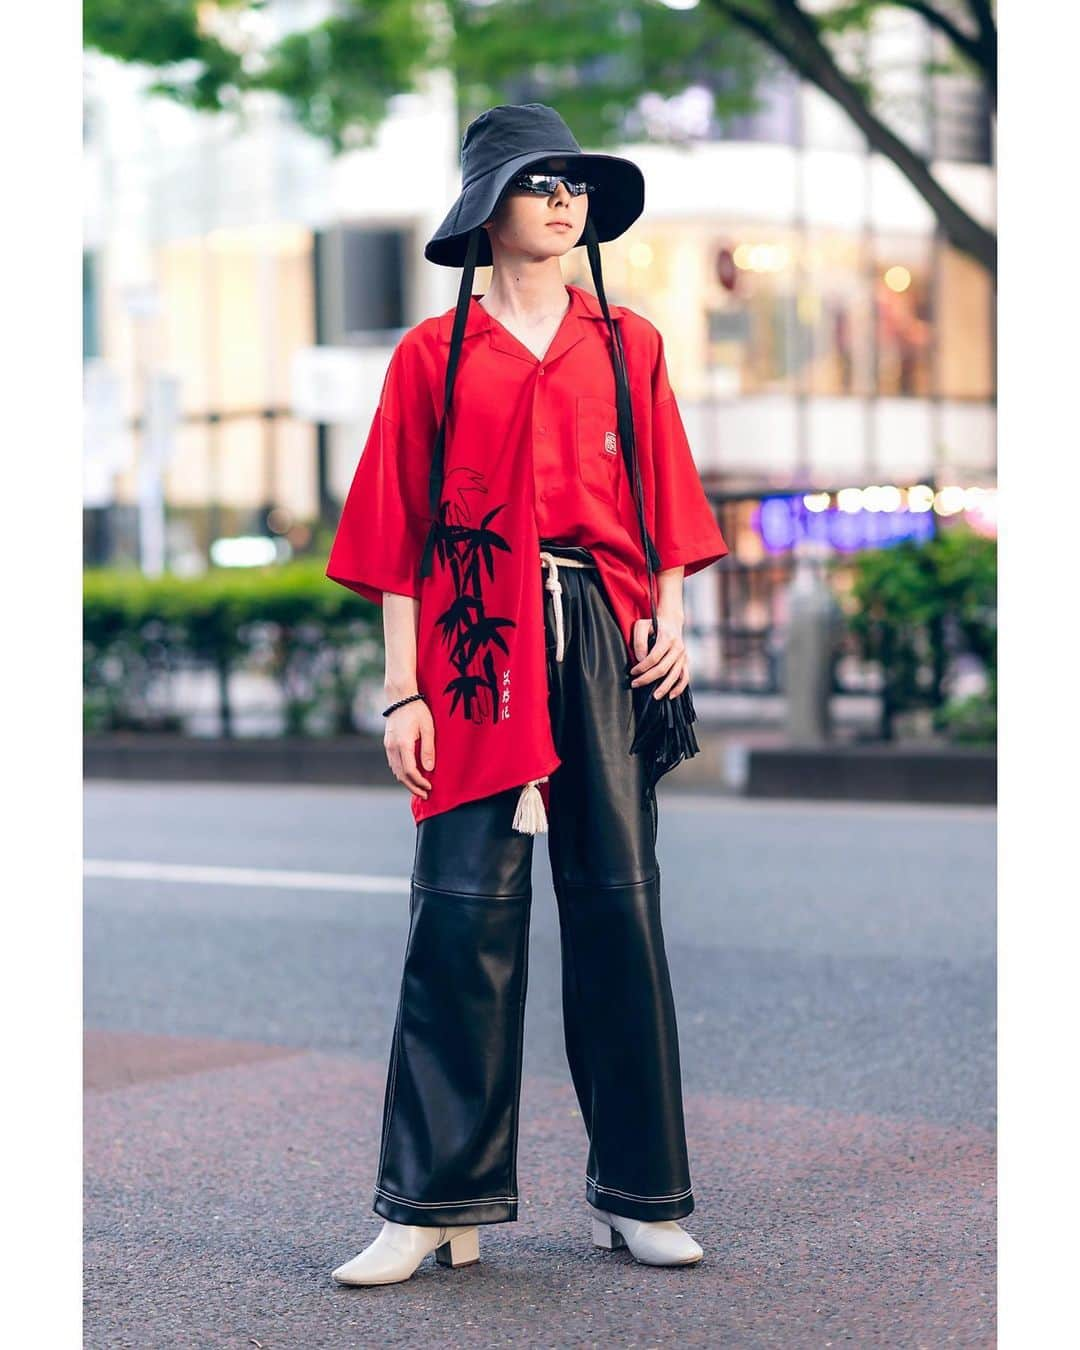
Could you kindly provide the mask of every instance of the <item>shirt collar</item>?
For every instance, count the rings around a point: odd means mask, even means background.
[[[581,287],[568,283],[566,288],[570,296],[570,307],[544,358],[543,364],[548,364],[582,339],[589,330],[585,320],[604,320],[603,311],[596,297]],[[480,297],[474,293],[468,309],[464,333],[464,339],[489,331],[492,347],[509,355],[529,360],[533,356],[510,332],[477,303]],[[439,316],[438,333],[440,340],[448,345],[451,339],[456,305]],[[614,322],[625,315],[625,308],[609,302],[609,311]]]

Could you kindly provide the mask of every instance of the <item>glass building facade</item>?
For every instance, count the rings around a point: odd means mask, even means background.
[[[84,264],[85,356],[110,372],[121,389],[110,453],[111,500],[95,497],[87,537],[95,561],[137,556],[136,533],[124,524],[136,508],[148,382],[160,371],[179,381],[179,414],[164,469],[168,564],[184,571],[207,565],[215,539],[271,534],[296,552],[321,542],[347,488],[393,344],[408,326],[455,303],[458,273],[425,264],[422,245],[458,190],[457,129],[447,88],[401,99],[373,147],[335,160],[268,106],[243,130],[145,100],[138,76],[109,62],[95,62],[88,84],[86,130],[89,186]],[[736,550],[726,569],[776,569],[777,557],[761,534],[759,502],[771,494],[919,484],[989,487],[994,483],[994,293],[984,268],[946,243],[923,202],[890,164],[871,154],[848,120],[823,96],[782,72],[769,78],[757,113],[721,124],[699,113],[694,139],[677,148],[644,141],[622,147],[646,173],[647,210],[624,238],[603,246],[608,295],[648,316],[662,331],[671,375],[703,480],[719,505]],[[994,212],[990,121],[977,89],[955,77],[910,73],[934,47],[926,28],[907,14],[874,36],[891,118],[952,189],[989,223]],[[296,358],[319,345],[352,355],[356,396],[349,417],[321,423],[296,412]],[[591,285],[585,249],[564,258],[565,280]],[[132,301],[141,286],[154,292],[149,308]],[[751,622],[754,604],[729,600]]]

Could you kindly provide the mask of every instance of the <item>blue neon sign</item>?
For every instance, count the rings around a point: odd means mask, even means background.
[[[752,522],[768,552],[785,552],[803,539],[823,543],[842,553],[873,547],[886,547],[906,539],[924,541],[933,537],[935,530],[934,510],[912,511],[907,509],[842,511],[832,504],[824,511],[809,511],[801,495],[764,497],[753,513]]]

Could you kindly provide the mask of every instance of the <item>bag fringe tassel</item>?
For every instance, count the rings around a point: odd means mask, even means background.
[[[538,784],[549,780],[545,777],[528,781],[523,787],[519,798],[512,825],[515,831],[530,834],[547,832],[548,824],[542,796]]]

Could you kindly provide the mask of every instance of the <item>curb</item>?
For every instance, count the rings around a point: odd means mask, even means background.
[[[794,797],[830,800],[897,801],[983,805],[997,804],[997,750],[968,747],[873,746],[751,748],[747,756],[744,796],[756,798]]]
[[[319,740],[304,738],[267,738],[207,739],[165,735],[120,733],[109,736],[84,736],[83,778],[167,782],[184,781],[199,782],[295,784],[299,783],[359,786],[395,786],[381,739],[366,735]]]
[[[660,782],[660,790],[764,798],[941,803],[987,805],[996,803],[997,751],[965,747],[825,746],[747,746],[737,732],[700,730],[701,753]],[[329,739],[281,738],[204,739],[162,734],[117,733],[84,736],[84,778],[132,781],[397,786],[388,766],[381,738],[366,734]]]

